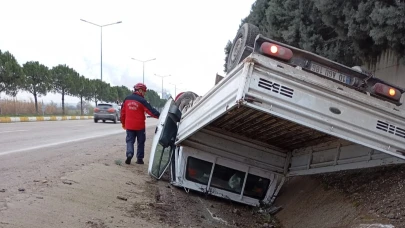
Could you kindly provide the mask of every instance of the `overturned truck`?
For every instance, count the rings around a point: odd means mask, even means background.
[[[286,177],[306,175],[403,163],[405,158],[405,110],[402,104],[404,89],[383,81],[366,72],[359,67],[348,67],[309,52],[295,48],[262,36],[256,27],[250,24],[244,24],[235,37],[228,60],[226,76],[222,79],[217,76],[216,85],[206,94],[200,97],[191,92],[186,92],[173,99],[168,100],[161,114],[154,136],[148,171],[151,176],[160,179],[168,168],[171,184],[190,190],[203,192],[249,205],[256,205],[273,202]]]

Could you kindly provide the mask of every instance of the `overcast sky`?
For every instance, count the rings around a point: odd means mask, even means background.
[[[0,50],[10,51],[16,58],[20,65],[28,61],[38,61],[50,68],[59,64],[66,64],[84,76],[93,79],[100,78],[100,28],[81,21],[83,19],[101,25],[122,21],[122,23],[103,28],[103,80],[113,85],[124,85],[130,88],[135,84],[142,81],[142,63],[130,58],[145,60],[155,58],[157,60],[145,63],[145,81],[148,87],[161,93],[161,79],[153,75],[173,75],[164,79],[164,88],[174,95],[174,84],[177,84],[177,91],[190,90],[202,96],[214,85],[216,72],[223,76],[224,48],[228,40],[233,40],[241,20],[248,15],[254,0],[207,0],[203,1],[189,0],[146,0],[118,1],[84,0],[80,1],[8,0],[2,2],[0,18]],[[46,101],[52,100],[59,103],[61,99],[59,93],[40,98]],[[19,93],[18,98],[27,99],[33,95],[25,93]],[[78,102],[77,98],[67,97],[66,102]]]

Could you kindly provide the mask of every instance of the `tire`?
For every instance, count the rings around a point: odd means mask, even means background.
[[[113,121],[115,125],[117,122],[117,118],[118,120],[117,115],[115,115],[115,119]]]
[[[176,106],[178,107],[181,112],[183,111],[184,107],[188,105],[198,97],[198,95],[193,92],[189,91],[185,92],[175,101]]]
[[[94,123],[98,123],[98,119],[94,119]]]
[[[105,121],[107,120],[102,120],[103,123],[107,122]]]
[[[250,47],[252,51],[254,46],[254,45],[257,35],[259,35],[259,28],[253,25],[254,24],[244,23],[238,31],[233,41],[231,49],[228,55],[227,64],[227,73],[231,71],[233,69],[245,58],[250,54],[251,54],[251,51],[247,51],[246,52],[245,47]]]

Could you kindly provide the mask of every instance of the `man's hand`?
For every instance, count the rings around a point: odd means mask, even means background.
[[[122,123],[122,127],[125,131],[126,130],[125,125],[126,124]]]

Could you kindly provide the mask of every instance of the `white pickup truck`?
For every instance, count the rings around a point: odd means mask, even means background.
[[[175,99],[168,100],[161,114],[154,136],[148,171],[151,176],[160,179],[169,166],[170,181],[173,185],[218,196],[249,205],[256,205],[273,202],[286,177],[324,173],[342,170],[372,167],[390,164],[405,163],[405,110],[400,101],[405,90],[365,73],[358,67],[350,68],[317,55],[283,44],[260,35],[257,28],[249,24],[244,24],[235,38],[229,57],[227,75],[221,80],[204,96],[200,97],[191,92],[184,93]]]

